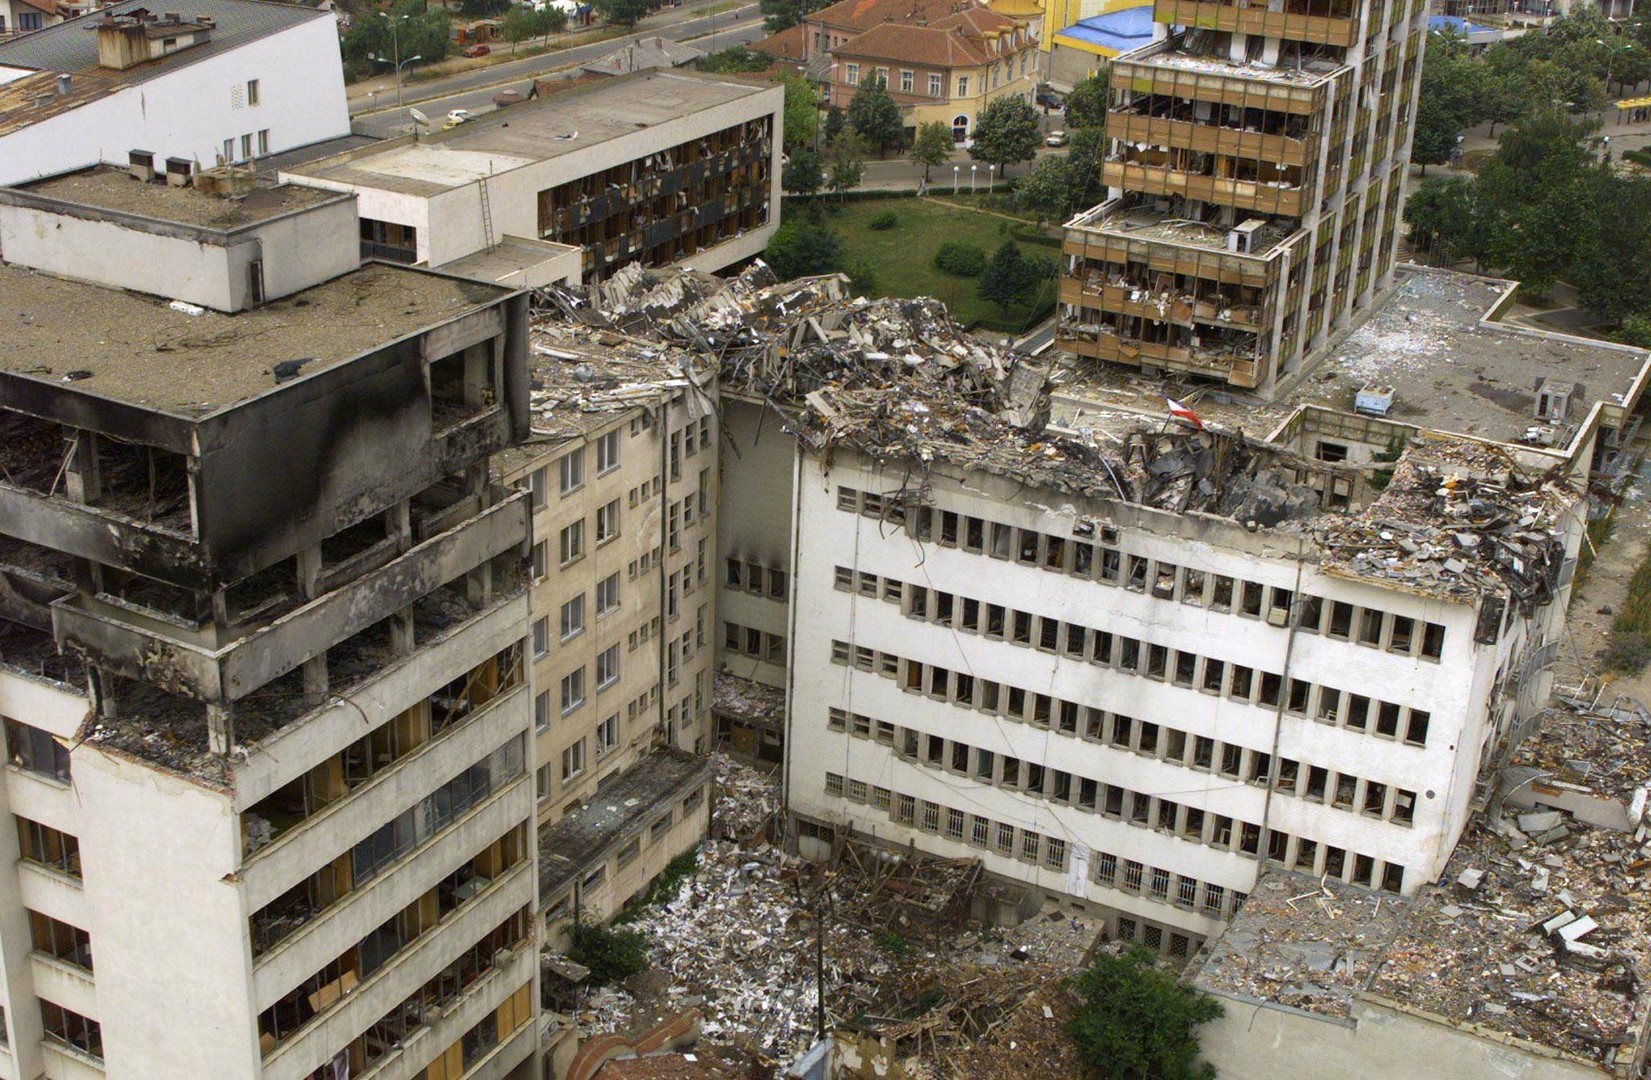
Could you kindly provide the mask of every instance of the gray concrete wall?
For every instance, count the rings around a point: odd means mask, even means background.
[[[732,587],[728,585],[726,560],[733,559],[790,572],[795,439],[784,430],[784,421],[773,409],[745,401],[724,399],[724,427],[729,445],[720,457],[723,498],[718,540],[720,560],[714,571],[718,580],[717,620],[788,638],[788,600],[753,594],[746,586]],[[785,667],[725,649],[721,624],[715,629],[719,666],[736,675],[772,686],[784,686]]]
[[[1603,1068],[1490,1031],[1478,1032],[1372,1000],[1354,1000],[1351,1020],[1340,1020],[1219,994],[1227,1015],[1198,1030],[1204,1057],[1215,1066],[1222,1080],[1276,1080],[1299,1077],[1409,1080],[1422,1077],[1448,1077],[1454,1080],[1592,1080],[1611,1075]]]

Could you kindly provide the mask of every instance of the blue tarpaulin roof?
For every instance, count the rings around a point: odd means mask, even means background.
[[[1495,32],[1495,28],[1471,23],[1458,16],[1440,15],[1429,15],[1429,31],[1451,30],[1464,36],[1479,33],[1486,33]]]
[[[1059,31],[1055,39],[1066,39],[1072,44],[1101,48],[1113,53],[1122,53],[1149,43],[1154,35],[1153,6],[1147,4],[1106,13],[1082,20]]]

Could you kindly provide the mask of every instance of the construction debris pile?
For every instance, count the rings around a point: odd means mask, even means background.
[[[1519,813],[1515,822],[1472,827],[1460,843],[1442,880],[1416,899],[1406,930],[1392,943],[1370,988],[1375,994],[1413,1008],[1503,1031],[1590,1060],[1618,1063],[1646,1029],[1651,999],[1644,991],[1651,954],[1651,835],[1643,820],[1632,833],[1589,827],[1556,810]]]
[[[721,756],[710,837],[702,847],[698,867],[674,898],[633,922],[652,942],[655,967],[670,979],[666,993],[675,1008],[694,1006],[705,1015],[704,1037],[780,1063],[791,1061],[814,1042],[816,1023],[816,947],[825,976],[826,1024],[872,1040],[902,1059],[922,1055],[926,1069],[943,1060],[965,1061],[976,1040],[988,1036],[1036,987],[1075,972],[1099,928],[1064,915],[1035,919],[1003,933],[961,927],[980,864],[974,860],[928,860],[861,849],[826,864],[809,863],[768,842],[762,827],[779,809],[773,783],[754,770]],[[592,1031],[625,1027],[634,1003],[625,993],[603,992],[584,1005]]]
[[[1307,465],[1283,449],[1248,439],[1240,432],[1164,430],[1132,432],[1122,440],[1121,460],[1100,459],[1119,497],[1131,502],[1181,513],[1190,510],[1220,514],[1241,522],[1273,527],[1318,516],[1321,498],[1317,489],[1292,480],[1292,469]]]
[[[1538,735],[1521,742],[1511,757],[1510,766],[1535,770],[1545,785],[1583,797],[1618,800],[1634,818],[1633,806],[1645,807],[1651,787],[1651,713],[1632,697],[1612,693],[1591,679],[1579,687],[1556,687],[1555,697],[1562,704],[1549,712]]]
[[[1457,439],[1430,438],[1412,442],[1400,455],[1384,492],[1360,514],[1326,518],[1320,537],[1325,570],[1347,576],[1385,579],[1424,594],[1454,596],[1507,593],[1523,614],[1552,598],[1565,555],[1560,525],[1579,497],[1563,483],[1558,466],[1540,475],[1525,469],[1504,448]]]
[[[1353,994],[1367,985],[1388,943],[1403,925],[1409,904],[1404,900],[1293,873],[1270,872],[1261,879],[1229,926],[1211,945],[1194,981],[1201,989],[1279,1004],[1310,1012],[1346,1017]]]

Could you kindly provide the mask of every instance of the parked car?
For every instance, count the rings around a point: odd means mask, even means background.
[[[463,56],[469,58],[474,58],[483,57],[489,55],[491,50],[489,45],[477,43],[466,47],[462,51]]]
[[[1050,88],[1042,88],[1036,92],[1036,104],[1049,109],[1060,109],[1064,107],[1063,98]]]
[[[474,119],[474,114],[470,111],[466,109],[454,109],[447,114],[445,127],[450,128],[460,125]]]
[[[1066,146],[1069,142],[1069,136],[1067,132],[1063,130],[1056,130],[1050,132],[1044,141],[1046,145],[1052,147],[1057,147]]]

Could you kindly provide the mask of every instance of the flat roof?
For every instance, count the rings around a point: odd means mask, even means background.
[[[161,412],[197,418],[276,388],[272,367],[285,361],[304,361],[303,376],[350,359],[377,346],[484,306],[514,290],[399,266],[375,263],[255,309],[231,315],[207,311],[195,316],[156,297],[100,287],[0,263],[0,372],[47,382],[72,382],[76,390]]]
[[[577,247],[550,241],[510,236],[500,237],[495,245],[442,264],[437,268],[440,272],[453,274],[487,282],[502,282],[511,277],[570,253],[583,251]]]
[[[1055,33],[1055,42],[1095,47],[1104,55],[1114,56],[1146,44],[1155,34],[1154,9],[1152,2],[1118,9],[1078,21]]]
[[[1238,79],[1263,81],[1307,87],[1322,83],[1346,65],[1326,59],[1315,59],[1299,67],[1268,65],[1255,61],[1236,62],[1224,57],[1197,54],[1183,49],[1186,39],[1185,35],[1150,45],[1118,57],[1119,62],[1167,68]]]
[[[1264,259],[1283,242],[1301,230],[1285,223],[1291,219],[1268,220],[1261,213],[1239,221],[1260,219],[1265,223],[1253,230],[1250,252],[1229,252],[1228,237],[1233,227],[1201,222],[1175,216],[1170,211],[1154,209],[1148,200],[1133,205],[1111,204],[1080,215],[1067,223],[1068,228],[1090,229],[1130,239],[1172,244],[1259,259]]]
[[[568,155],[646,128],[773,90],[774,86],[758,86],[680,71],[651,71],[609,79],[488,114],[448,130],[342,160],[322,160],[290,171],[293,176],[428,197],[510,170]]]
[[[1500,441],[1518,442],[1539,422],[1535,416],[1537,379],[1582,391],[1571,400],[1569,424],[1579,424],[1595,402],[1621,403],[1651,356],[1648,352],[1536,332],[1522,332],[1479,322],[1515,283],[1436,269],[1401,270],[1402,281],[1386,301],[1312,369],[1294,399],[1351,412],[1357,390],[1369,386],[1392,386],[1396,398],[1388,419]]]
[[[297,185],[260,182],[243,196],[226,197],[189,186],[181,187],[158,181],[141,182],[122,167],[103,165],[21,185],[16,190],[82,206],[152,218],[180,224],[223,230],[231,230],[270,219],[294,210],[315,206],[342,197],[340,193]]]
[[[712,759],[665,748],[637,761],[575,811],[539,829],[540,905],[549,907],[557,893],[611,847],[639,831],[661,811],[672,809],[690,789],[711,779]]]

